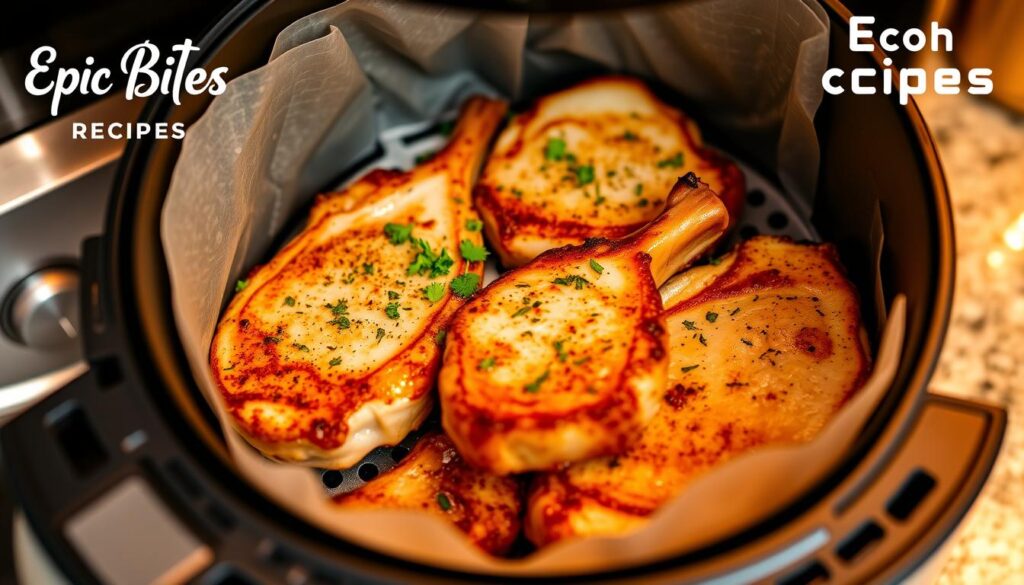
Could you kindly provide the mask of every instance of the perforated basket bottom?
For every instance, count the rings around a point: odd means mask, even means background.
[[[738,242],[759,234],[786,236],[798,241],[806,240],[818,241],[817,233],[807,220],[799,214],[797,206],[772,182],[741,161],[736,161],[745,176],[747,188],[745,209],[736,229],[725,244],[726,249]],[[445,121],[416,123],[391,128],[379,134],[379,155],[350,175],[357,178],[372,168],[410,168],[443,147],[447,139],[442,129],[450,125],[454,116]],[[394,468],[413,447],[426,430],[438,426],[437,416],[431,416],[420,429],[411,433],[399,445],[380,447],[372,451],[358,464],[344,470],[316,470],[328,495],[347,493],[358,489],[378,476]],[[498,274],[496,265],[489,261],[485,271],[485,283],[493,280]]]

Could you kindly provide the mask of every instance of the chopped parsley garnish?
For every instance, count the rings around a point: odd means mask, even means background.
[[[471,241],[467,239],[463,239],[460,243],[460,253],[465,260],[471,262],[480,262],[485,261],[489,253],[487,249],[484,246],[475,244]]]
[[[389,303],[385,309],[385,313],[388,318],[395,320],[399,319],[399,307],[398,303]]]
[[[578,188],[587,185],[594,181],[595,175],[593,165],[582,165],[576,167],[573,169],[576,175],[577,184]]]
[[[443,329],[438,331],[434,338],[435,344],[439,346],[439,347],[443,347],[445,342],[446,336],[446,330]]]
[[[476,232],[480,231],[483,227],[483,223],[481,220],[470,218],[465,221],[465,229],[469,231]]]
[[[513,195],[515,197],[518,199],[522,199],[523,195],[523,191],[517,188],[514,187],[510,189],[510,191]]]
[[[439,492],[436,496],[436,500],[439,506],[442,510],[446,512],[452,509],[453,505],[448,496],[444,492]]]
[[[273,336],[268,336],[263,338],[263,340],[265,344],[276,344],[281,342],[283,338],[279,337]]]
[[[342,315],[347,314],[347,301],[342,300],[338,300],[336,304],[332,305],[328,304],[327,307],[331,309],[332,314],[337,315]]]
[[[644,207],[648,206],[650,202],[647,198],[642,198],[637,202],[637,206],[640,207]]]
[[[565,157],[567,146],[565,141],[560,138],[549,138],[545,148],[545,159],[552,161],[560,161]]]
[[[364,262],[363,267],[364,274],[368,274],[371,275],[375,273],[375,268],[374,264],[370,263],[365,263]]]
[[[349,318],[343,315],[328,322],[328,324],[337,326],[341,329],[349,329],[351,325],[351,322]]]
[[[604,267],[595,260],[590,258],[589,263],[590,267],[599,275],[603,273]]]
[[[340,365],[342,361],[340,357],[335,357],[329,361],[329,365],[333,367],[336,366]]]
[[[695,330],[696,328],[695,324],[693,321],[685,320],[684,319],[683,324],[687,330]]]
[[[284,301],[284,304],[290,307],[295,305],[295,301],[296,302],[294,298],[290,296],[287,296]]]
[[[541,375],[532,382],[524,386],[524,390],[529,393],[535,393],[539,392],[541,386],[548,378],[550,374],[550,370],[545,370]]]
[[[405,224],[387,223],[384,227],[384,232],[392,244],[397,245],[403,244],[410,240],[412,234],[413,226],[412,224]]]
[[[248,280],[244,279],[240,279],[236,281],[235,288],[236,293],[243,291],[249,284]]]
[[[444,296],[445,288],[443,284],[439,282],[433,282],[423,289],[424,296],[432,304],[437,302]]]
[[[496,360],[492,355],[479,361],[477,365],[477,369],[481,371],[487,371],[493,368],[495,364]]]
[[[592,360],[590,356],[587,356],[580,358],[573,361],[574,366],[579,366],[587,363]]]
[[[559,360],[564,363],[568,358],[568,352],[564,349],[565,340],[556,340],[553,344],[553,346],[556,351]]]
[[[387,293],[388,295],[388,299],[391,300],[397,300],[400,296],[398,292],[389,290]]]
[[[480,283],[480,276],[474,273],[466,273],[456,277],[451,281],[450,286],[453,293],[462,298],[466,298],[475,293]]]
[[[586,286],[590,285],[591,283],[583,277],[578,275],[567,275],[564,277],[555,278],[552,282],[562,286],[574,286],[577,290],[582,289]]]
[[[686,366],[681,368],[681,373],[686,373],[695,369],[699,367],[699,365],[693,365],[689,366]]]
[[[626,130],[622,136],[623,139],[627,141],[633,141],[637,140],[638,136],[630,130]]]
[[[513,318],[520,317],[526,314],[533,308],[528,305],[521,308],[514,312],[512,315]]]
[[[378,327],[376,331],[376,339],[378,343],[382,340],[386,333],[384,329]]]
[[[432,250],[428,242],[422,239],[417,239],[416,244],[420,250],[414,261],[407,269],[407,275],[420,275],[429,274],[429,278],[435,278],[442,275],[447,275],[450,269],[454,264],[454,260],[448,253],[447,249],[442,248],[440,254],[435,254]]]
[[[641,183],[637,183],[634,188],[634,192],[636,196],[638,196],[642,195],[643,191],[643,184]]]
[[[718,316],[718,314],[714,312],[707,312],[705,317],[707,321],[713,323],[717,320]]]
[[[294,342],[291,346],[303,352],[308,352],[310,351],[309,347],[303,344],[295,343]]]
[[[681,152],[677,152],[673,157],[668,158],[658,161],[656,166],[659,168],[678,168],[682,166],[683,162],[683,156]]]

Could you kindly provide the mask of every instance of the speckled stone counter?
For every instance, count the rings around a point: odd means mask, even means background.
[[[988,485],[955,539],[938,583],[946,584],[1024,583],[1024,119],[986,100],[967,96],[925,96],[918,102],[937,142],[951,192],[957,240],[957,278],[952,320],[932,389],[939,392],[997,403],[1009,411],[1009,426],[1002,450]]]

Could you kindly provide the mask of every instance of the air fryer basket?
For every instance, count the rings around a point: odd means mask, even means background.
[[[946,329],[953,284],[953,234],[948,199],[935,151],[918,111],[884,95],[827,96],[815,119],[823,157],[813,222],[816,231],[837,245],[854,281],[862,284],[874,270],[865,226],[847,223],[850,208],[876,196],[887,230],[881,261],[886,293],[907,295],[908,317],[902,360],[893,387],[844,461],[805,496],[733,536],[661,562],[600,575],[576,575],[570,579],[590,583],[602,580],[680,582],[730,574],[745,580],[774,578],[798,584],[822,576],[840,581],[899,578],[916,568],[945,540],[975,498],[995,457],[1004,423],[1001,411],[927,394],[926,389]],[[130,145],[121,166],[104,236],[85,242],[82,316],[91,371],[3,428],[0,441],[17,498],[44,545],[76,583],[97,580],[65,527],[98,497],[132,476],[140,477],[211,552],[211,568],[198,581],[220,584],[231,574],[275,581],[299,574],[321,581],[477,581],[484,577],[442,570],[382,555],[325,534],[282,511],[231,472],[219,428],[194,384],[175,330],[159,233],[160,212],[180,146],[174,141],[137,140]],[[226,67],[234,77],[265,63],[277,31],[303,15],[333,4],[337,0],[246,0],[238,5],[199,43],[203,50],[189,66]],[[845,10],[834,0],[823,0],[832,23],[828,66],[880,68],[880,54],[849,53]],[[192,123],[213,98],[183,95],[180,107],[161,97],[150,100],[142,120]]]

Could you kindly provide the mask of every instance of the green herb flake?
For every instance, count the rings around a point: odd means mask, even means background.
[[[595,177],[594,167],[591,165],[583,165],[575,167],[574,171],[576,176],[577,187],[583,187],[593,182]]]
[[[439,282],[433,282],[423,289],[423,293],[426,299],[432,304],[438,302],[444,296],[445,288],[443,284]]]
[[[332,314],[337,315],[344,315],[348,313],[347,301],[342,300],[338,300],[336,304],[332,305],[328,304],[327,307],[331,309]]]
[[[535,393],[539,392],[541,386],[548,378],[550,374],[550,370],[545,370],[541,375],[532,382],[524,386],[524,390],[529,393]]]
[[[599,275],[603,273],[604,267],[595,260],[590,258],[589,262],[589,266]]]
[[[337,326],[340,329],[349,329],[351,325],[351,320],[347,317],[342,315],[328,322],[328,324]]]
[[[483,224],[481,220],[470,218],[465,221],[465,229],[472,232],[478,232],[482,230]]]
[[[643,191],[643,184],[641,183],[637,183],[634,188],[634,193],[637,197],[638,196],[642,195]]]
[[[299,350],[299,351],[306,352],[310,352],[310,348],[306,345],[297,343],[292,343],[292,347]]]
[[[441,329],[436,333],[434,340],[436,345],[440,347],[444,347],[446,336],[446,330]]]
[[[477,365],[477,369],[481,371],[488,371],[492,369],[495,365],[496,360],[492,355],[479,361]]]
[[[683,164],[683,156],[681,152],[677,152],[674,156],[658,161],[656,165],[659,168],[680,168]]]
[[[248,285],[249,281],[245,279],[240,279],[236,281],[235,288],[236,293],[242,292]]]
[[[523,195],[523,191],[517,188],[514,187],[509,190],[516,199],[522,199]]]
[[[583,277],[578,275],[567,275],[564,277],[555,278],[552,282],[562,286],[573,286],[578,290],[582,289],[586,286],[590,285],[591,283]]]
[[[463,239],[460,243],[460,253],[465,260],[471,262],[480,262],[485,261],[490,252],[482,245],[478,245],[467,239]]]
[[[567,147],[566,143],[562,138],[553,137],[548,139],[548,141],[545,147],[545,159],[551,161],[561,161],[565,156]]]
[[[531,306],[524,306],[513,313],[512,316],[514,318],[520,317],[525,315],[531,310]]]
[[[707,321],[713,323],[717,320],[718,316],[718,314],[714,312],[707,312],[705,316]]]
[[[374,264],[370,263],[365,263],[364,262],[363,267],[364,274],[373,275],[375,272],[375,268]]]
[[[684,319],[683,324],[687,330],[693,330],[697,329],[697,328],[694,321],[685,320]]]
[[[642,198],[637,202],[637,206],[642,208],[648,206],[650,202],[647,198]]]
[[[387,223],[384,227],[384,233],[392,244],[397,245],[403,244],[409,241],[411,237],[413,228],[413,224],[405,224]]]
[[[342,361],[340,357],[335,357],[329,361],[329,366],[334,367],[339,365],[343,362]]]
[[[385,330],[382,328],[378,327],[376,331],[376,340],[378,343],[383,339],[386,334]]]
[[[284,300],[284,304],[287,306],[292,307],[295,305],[296,302],[293,296],[287,296]]]
[[[559,361],[566,362],[568,358],[568,351],[564,348],[565,340],[558,340],[553,343],[554,350],[555,349],[558,356]]]
[[[438,492],[436,496],[436,500],[440,508],[445,512],[449,511],[454,507],[450,499],[446,494],[442,492]]]
[[[281,337],[273,336],[266,336],[268,337],[264,337],[263,342],[266,344],[276,344],[281,343],[282,339]]]
[[[480,283],[480,275],[473,273],[467,273],[455,277],[450,283],[450,288],[454,294],[463,298],[467,298],[477,291]]]
[[[580,358],[573,361],[574,366],[580,366],[585,364],[589,362],[592,358],[590,356],[587,356]]]
[[[638,140],[638,135],[627,129],[622,136],[623,139],[630,142]]]
[[[398,303],[392,303],[388,304],[385,309],[385,313],[388,318],[395,320],[399,319],[399,307]]]
[[[389,290],[387,293],[389,301],[390,300],[395,300],[399,299],[400,296],[398,292]]]
[[[682,373],[686,373],[691,371],[699,367],[699,365],[693,365],[689,366],[681,367],[681,371]]]
[[[699,334],[698,340],[702,345],[707,346],[707,340],[703,334]]]

